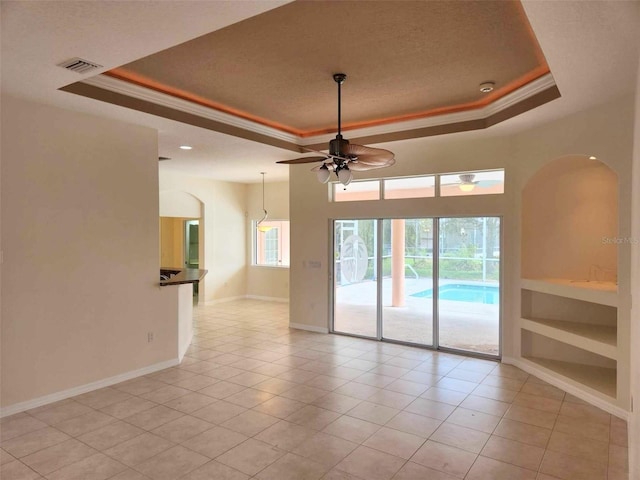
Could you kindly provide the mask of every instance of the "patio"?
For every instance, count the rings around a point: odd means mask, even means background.
[[[499,302],[495,304],[488,304],[469,301],[445,300],[441,298],[439,302],[440,338],[440,346],[493,355],[499,355]],[[383,315],[383,338],[432,346],[433,342],[433,303],[431,298],[413,296],[434,287],[430,278],[405,279],[405,305],[400,307],[391,307],[391,277],[382,280]],[[372,337],[376,337],[376,291],[377,285],[375,281],[366,280],[362,282],[337,286],[335,293],[335,311],[334,330],[341,332]],[[463,284],[476,286],[497,285],[494,283],[463,281],[441,281],[441,287],[448,284]]]

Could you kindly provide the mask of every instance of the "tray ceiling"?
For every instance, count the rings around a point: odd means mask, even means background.
[[[330,75],[340,71],[349,75],[343,89],[343,129],[370,141],[414,137],[483,128],[540,105],[559,96],[543,54],[519,1],[446,2],[432,1],[297,1],[111,70],[95,78],[69,85],[64,90],[215,130],[290,149],[302,144],[310,145],[336,130],[336,86]],[[495,90],[487,95],[479,91],[480,83],[495,82]]]

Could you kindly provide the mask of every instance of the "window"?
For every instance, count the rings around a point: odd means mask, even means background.
[[[413,177],[390,179],[384,180],[384,199],[390,199],[413,198],[435,197],[435,176],[421,176],[419,177]]]
[[[504,169],[490,170],[426,175],[357,181],[351,182],[347,187],[337,182],[331,184],[332,201],[337,202],[346,202],[366,200],[424,198],[478,195],[495,194],[504,194]]]
[[[336,202],[352,201],[367,200],[380,200],[380,180],[374,180],[372,181],[355,181],[346,186],[339,183],[332,183],[333,193],[333,200]]]
[[[254,265],[267,266],[288,267],[290,263],[289,232],[289,220],[271,220],[262,222],[259,226],[254,222]]]
[[[440,196],[444,197],[453,196],[479,195],[490,194],[504,194],[504,170],[495,170],[493,171],[463,172],[454,174],[440,175]]]

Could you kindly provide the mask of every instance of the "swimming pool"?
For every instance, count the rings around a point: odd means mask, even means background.
[[[459,284],[446,284],[439,287],[439,299],[444,300],[459,301],[495,305],[499,304],[499,287],[494,286]],[[433,298],[433,289],[428,289],[413,294],[410,296],[422,298]]]

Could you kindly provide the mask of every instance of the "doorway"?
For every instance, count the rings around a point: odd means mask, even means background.
[[[445,218],[334,220],[333,332],[444,350],[460,351],[480,356],[500,357],[500,337],[501,299],[500,268],[501,217],[449,217]]]
[[[199,269],[199,220],[186,220],[184,223],[184,264],[185,268],[192,268]]]

